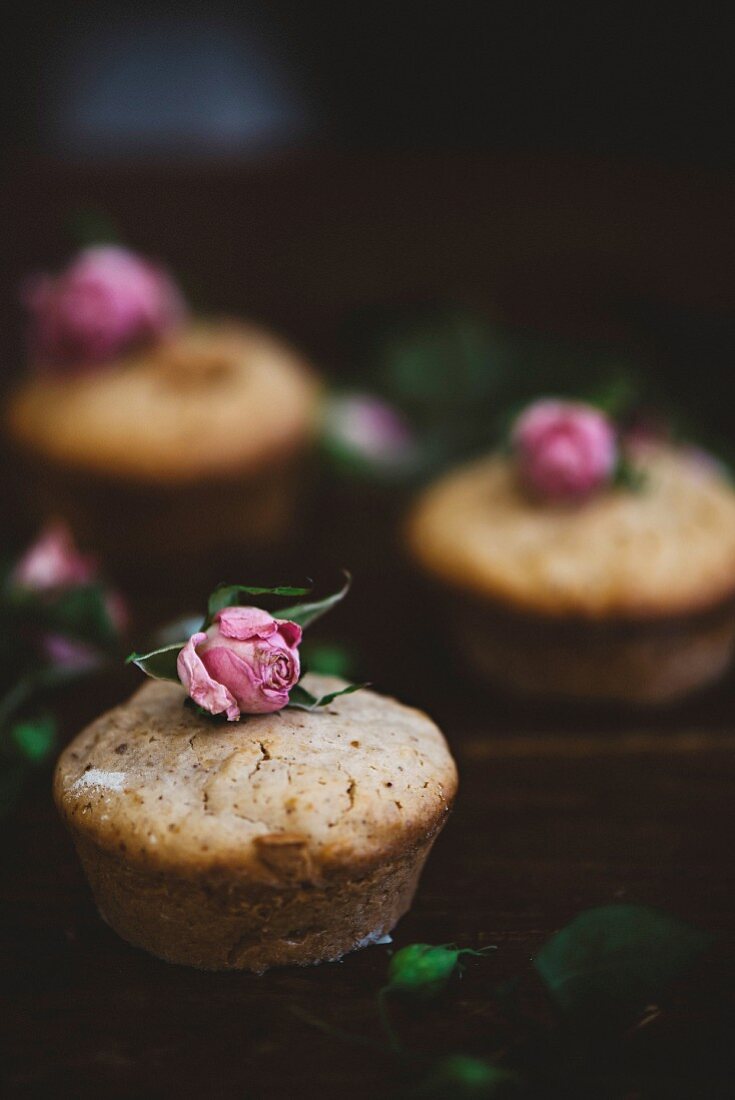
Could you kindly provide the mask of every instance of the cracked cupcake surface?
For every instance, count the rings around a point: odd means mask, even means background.
[[[131,700],[93,722],[62,754],[55,777],[56,803],[74,838],[102,915],[125,939],[168,960],[210,969],[239,968],[261,971],[276,965],[313,963],[334,958],[388,933],[411,903],[422,866],[450,808],[457,786],[456,770],[441,733],[425,715],[367,690],[338,699],[321,713],[285,710],[230,724],[214,724],[183,705],[184,691],[172,683],[152,682],[143,686]],[[304,680],[309,690],[320,695],[341,687],[340,680],[312,675]]]

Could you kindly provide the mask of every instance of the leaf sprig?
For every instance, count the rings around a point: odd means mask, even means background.
[[[190,618],[175,624],[189,631],[188,636],[144,653],[133,652],[126,658],[126,663],[133,663],[150,678],[179,683],[177,664],[178,655],[192,633],[198,630],[206,631],[220,611],[230,607],[240,606],[244,597],[297,597],[310,595],[311,588],[280,585],[275,587],[219,584],[209,596],[206,615],[202,620]],[[305,630],[345,598],[351,586],[351,575],[345,571],[343,585],[335,592],[319,599],[295,603],[277,611],[277,618],[295,622]],[[368,685],[351,684],[342,689],[317,697],[307,690],[300,681],[290,692],[289,708],[311,711],[327,706],[340,696],[350,694]],[[171,637],[171,628],[165,628],[165,635]]]
[[[713,937],[664,911],[641,905],[616,904],[583,911],[542,945],[531,963],[556,1012],[542,1025],[535,1012],[528,1016],[520,994],[521,977],[488,990],[488,1000],[518,1032],[520,1039],[498,1044],[490,1038],[480,1056],[461,1052],[430,1056],[405,1045],[387,1014],[387,996],[397,994],[410,1005],[413,1017],[421,1005],[442,1004],[464,956],[484,955],[495,948],[459,949],[454,945],[409,944],[391,955],[386,983],[377,993],[378,1014],[389,1048],[401,1070],[405,1095],[444,1098],[478,1097],[495,1098],[536,1095],[591,1096],[610,1095],[608,1074],[631,1021],[641,1017],[646,1005],[659,1002],[669,988],[712,945]],[[327,1023],[296,1013],[321,1030],[343,1041],[368,1044],[365,1035],[352,1036]]]
[[[56,721],[42,697],[54,689],[88,674],[117,653],[121,630],[114,613],[110,592],[99,579],[91,579],[82,583],[39,589],[26,586],[16,579],[13,563],[5,561],[0,568],[0,818],[16,805],[28,770],[49,760],[55,745]],[[43,643],[46,638],[56,638],[87,654],[84,661],[56,659],[46,652]]]

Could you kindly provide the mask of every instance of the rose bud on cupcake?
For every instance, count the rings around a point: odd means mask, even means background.
[[[512,431],[512,442],[524,485],[539,497],[558,501],[583,499],[610,482],[614,474],[618,458],[616,432],[610,420],[599,410],[584,403],[545,399],[531,404],[517,419]]]
[[[238,721],[240,713],[253,714],[275,712],[289,704],[289,692],[298,682],[300,675],[299,645],[302,637],[302,628],[294,622],[275,619],[264,610],[254,607],[229,607],[217,613],[211,626],[205,631],[195,633],[182,648],[177,659],[177,669],[180,680],[195,703],[212,714],[224,713],[229,721]]]
[[[31,279],[25,287],[23,298],[31,316],[30,341],[34,355],[41,363],[76,367],[106,361],[132,348],[160,339],[176,329],[185,316],[185,307],[181,294],[166,272],[151,262],[119,246],[105,245],[84,249],[63,272],[55,276],[41,276]]]

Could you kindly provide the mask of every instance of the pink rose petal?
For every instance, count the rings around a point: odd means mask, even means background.
[[[241,715],[233,694],[225,686],[211,677],[195,648],[207,639],[207,635],[202,631],[193,635],[179,653],[177,660],[177,671],[180,679],[191,698],[199,705],[212,714],[225,713],[228,721],[237,721]]]
[[[289,691],[299,682],[300,662],[298,648],[302,635],[301,627],[294,622],[277,620],[261,609],[250,607],[235,607],[221,610],[207,631],[195,634],[181,651],[177,663],[179,677],[193,699],[212,713],[226,712],[229,720],[235,720],[241,712],[247,714],[270,713],[281,709],[289,703]]]
[[[219,624],[221,634],[226,637],[244,641],[257,637],[263,638],[268,637],[275,633],[277,629],[276,622],[268,612],[255,607],[230,607],[219,611],[215,616],[215,622]]]
[[[548,399],[536,402],[522,413],[514,426],[512,437],[522,478],[528,488],[543,498],[560,500],[584,498],[611,480],[617,459],[617,442],[613,425],[600,410],[586,404]]]

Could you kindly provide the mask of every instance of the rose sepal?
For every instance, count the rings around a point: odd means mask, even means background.
[[[177,670],[177,662],[178,654],[186,643],[186,639],[148,652],[144,654],[133,652],[126,659],[126,664],[134,664],[150,678],[154,679],[181,683]]]
[[[320,600],[294,605],[280,611],[279,615],[283,618],[294,622],[305,629],[328,612],[345,598],[349,591],[352,583],[351,574],[346,570],[342,572],[345,579],[342,588],[335,593]]]
[[[220,611],[240,604],[240,596],[245,595],[253,596],[270,595],[288,597],[307,595],[312,590],[308,588],[289,586],[266,587],[258,586],[232,585],[219,584],[211,594],[208,601],[207,616],[201,629],[206,630],[212,623],[216,614]],[[293,618],[286,612],[279,612],[279,618]]]
[[[209,597],[207,617],[202,621],[190,615],[167,628],[166,639],[187,635],[144,653],[132,652],[126,659],[150,678],[182,684],[202,711],[215,715],[226,713],[229,721],[237,721],[242,714],[268,713],[289,707],[310,711],[326,706],[338,697],[361,689],[365,684],[351,685],[320,697],[315,696],[302,686],[303,670],[300,666],[298,651],[303,629],[329,611],[345,597],[351,586],[351,576],[345,571],[343,585],[338,591],[322,599],[294,605],[278,612],[278,617],[256,607],[244,606],[239,602],[243,596],[299,596],[308,594],[309,589],[290,586],[270,587],[220,584]]]
[[[291,690],[289,702],[286,709],[297,709],[307,711],[314,711],[319,708],[327,706],[338,697],[349,694],[370,686],[368,682],[349,685],[342,689],[317,697],[312,694],[299,683]]]

